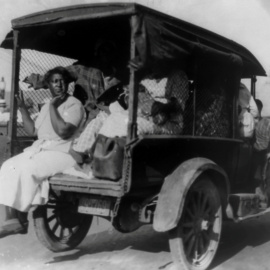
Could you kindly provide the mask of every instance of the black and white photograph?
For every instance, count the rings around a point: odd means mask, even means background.
[[[0,30],[0,269],[10,270],[270,270],[270,26],[270,2],[265,0],[0,0],[1,7]]]

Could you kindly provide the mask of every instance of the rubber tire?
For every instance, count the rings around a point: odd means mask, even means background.
[[[169,243],[172,257],[177,269],[194,270],[206,270],[212,262],[217,251],[221,234],[222,224],[222,210],[220,196],[219,192],[215,185],[205,176],[197,180],[192,186],[187,195],[183,212],[177,227],[170,231],[169,232]],[[195,216],[193,220],[193,225],[188,225],[192,223],[192,219],[187,209],[191,206],[191,201],[194,203],[195,195],[201,192],[209,198],[207,205],[211,208],[211,214],[215,213],[214,218],[213,227],[211,224],[203,233],[204,229],[200,229],[199,236],[196,236],[195,233],[188,237],[188,229],[181,225],[189,218],[190,221],[184,223],[189,226],[189,232],[194,232],[193,228],[202,228],[203,224],[201,220],[197,222],[197,227],[194,224]],[[190,251],[195,249],[199,250],[199,243],[205,248],[201,255],[200,261],[196,263],[189,258],[186,253],[187,246],[184,242],[184,233],[188,239],[197,239],[193,241],[195,248]],[[209,240],[209,244],[207,246],[208,240],[205,240],[205,234],[208,234],[208,231],[214,235],[216,239]],[[211,226],[214,230],[209,231]],[[191,240],[186,242],[190,244]],[[204,241],[206,241],[205,247],[204,245]]]
[[[34,226],[36,235],[41,243],[50,250],[54,252],[58,252],[65,251],[73,249],[80,244],[87,234],[92,223],[93,216],[89,215],[79,214],[75,214],[80,217],[80,224],[78,224],[78,228],[76,229],[75,233],[67,237],[60,238],[55,235],[52,231],[47,221],[47,210],[46,206],[39,206],[33,213]]]

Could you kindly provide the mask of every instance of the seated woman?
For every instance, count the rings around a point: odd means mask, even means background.
[[[139,87],[137,119],[138,129],[138,134],[181,134],[183,129],[183,113],[188,95],[188,79],[185,73],[181,70],[172,70],[165,78],[155,79],[157,78],[148,77],[142,80]],[[127,132],[128,112],[117,108],[116,108],[105,121],[99,133],[107,137],[126,136]]]
[[[0,172],[0,204],[5,205],[6,213],[6,217],[4,222],[0,228],[0,238],[13,234],[20,233],[26,233],[28,225],[27,218],[27,213],[32,205],[36,205],[45,204],[48,200],[49,183],[47,179],[51,176],[73,166],[76,162],[68,152],[72,141],[78,134],[84,122],[85,116],[84,108],[79,100],[67,94],[68,87],[69,75],[65,68],[61,67],[57,67],[46,72],[45,79],[53,97],[51,101],[43,106],[38,117],[35,122],[31,119],[22,98],[17,95],[17,101],[23,120],[25,130],[29,135],[39,137],[36,141],[22,153],[9,159],[3,163]]]

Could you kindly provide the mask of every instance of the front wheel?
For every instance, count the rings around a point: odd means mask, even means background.
[[[187,270],[205,270],[211,263],[217,251],[221,234],[222,224],[222,210],[219,192],[214,184],[207,178],[204,177],[194,183],[187,195],[182,215],[177,227],[170,231],[169,234],[170,239],[169,241],[172,257],[174,262],[179,268]]]
[[[57,194],[50,190],[51,197],[48,205],[40,206],[35,210],[33,214],[35,231],[38,238],[42,244],[50,250],[56,252],[64,251],[72,249],[76,247],[84,239],[87,234],[92,222],[92,216],[83,214],[77,213],[72,204],[65,200],[61,194]]]

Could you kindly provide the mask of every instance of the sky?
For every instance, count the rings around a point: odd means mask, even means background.
[[[135,1],[125,0],[109,0],[105,1],[101,0],[0,0],[1,7],[0,30],[0,42],[4,39],[6,35],[11,29],[11,20],[15,18],[48,9],[71,5],[91,3],[110,2],[136,2],[150,7],[200,26],[233,40],[244,46],[253,53],[261,63],[265,69],[268,77],[259,79],[258,88],[258,97],[262,99],[269,99],[269,104],[264,109],[265,113],[270,115],[270,32],[269,28],[270,22],[270,0],[139,0]],[[5,77],[7,89],[10,90],[11,64],[11,52],[0,48],[0,77]]]

